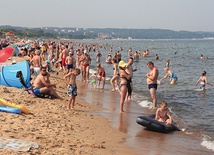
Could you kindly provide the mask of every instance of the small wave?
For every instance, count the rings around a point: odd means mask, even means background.
[[[89,73],[92,74],[97,71],[94,69],[89,69]]]
[[[210,139],[212,138],[206,135],[204,135],[204,138],[203,136],[201,144],[203,147],[207,147],[206,148],[211,150],[214,151],[214,141]]]
[[[152,102],[145,100],[138,103],[141,107],[142,107],[150,109],[152,109]]]

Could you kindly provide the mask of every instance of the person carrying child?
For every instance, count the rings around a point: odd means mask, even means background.
[[[67,105],[67,109],[74,109],[75,101],[77,94],[76,75],[77,77],[80,73],[80,69],[78,68],[73,69],[71,72],[70,72],[64,76],[64,78],[67,84],[68,84],[67,89],[67,93],[69,97],[70,95],[70,98]]]

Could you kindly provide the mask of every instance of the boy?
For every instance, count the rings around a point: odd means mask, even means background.
[[[76,79],[76,75],[77,77],[80,73],[80,69],[78,68],[76,68],[70,72],[66,75],[64,77],[65,80],[68,85],[68,91],[67,93],[69,97],[70,95],[70,97],[69,101],[67,105],[67,109],[74,109],[75,101],[77,94],[77,90]],[[68,79],[66,78],[69,77]]]
[[[104,90],[105,83],[106,75],[104,67],[99,64],[97,64],[98,74],[99,75],[98,82],[98,88],[100,88],[101,79],[103,82],[102,90],[103,88]]]
[[[169,109],[167,107],[167,103],[164,101],[163,100],[160,106],[161,107],[157,109],[156,114],[155,120],[157,120],[157,121],[166,123],[167,125],[172,124],[172,118],[170,114]]]

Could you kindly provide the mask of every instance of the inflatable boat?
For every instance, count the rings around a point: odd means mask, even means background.
[[[6,106],[0,105],[0,111],[3,112],[12,113],[17,114],[21,114],[21,110],[17,108],[14,108]]]
[[[14,108],[17,108],[21,110],[21,112],[23,112],[25,114],[29,114],[30,113],[28,109],[25,107],[21,105],[16,104],[8,101],[2,98],[0,98],[0,104],[6,106]]]
[[[138,116],[137,120],[136,121],[138,124],[143,126],[147,128],[146,129],[157,132],[166,133],[168,133],[172,131],[178,131],[180,130],[176,127],[174,121],[172,125],[168,125],[162,122],[160,122],[156,120],[155,119],[155,114],[151,114],[153,115],[143,116]]]

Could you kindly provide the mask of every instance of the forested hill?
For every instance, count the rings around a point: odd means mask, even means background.
[[[164,29],[141,29],[109,28],[72,28],[64,27],[66,28],[52,27],[45,27],[33,28],[21,27],[9,26],[5,25],[7,26],[0,26],[0,37],[4,36],[5,32],[9,31],[13,31],[18,37],[33,37],[54,38],[58,38],[79,39],[119,39],[117,38],[124,39],[181,39],[202,38],[214,38],[214,32],[202,32],[180,31],[176,31]]]

